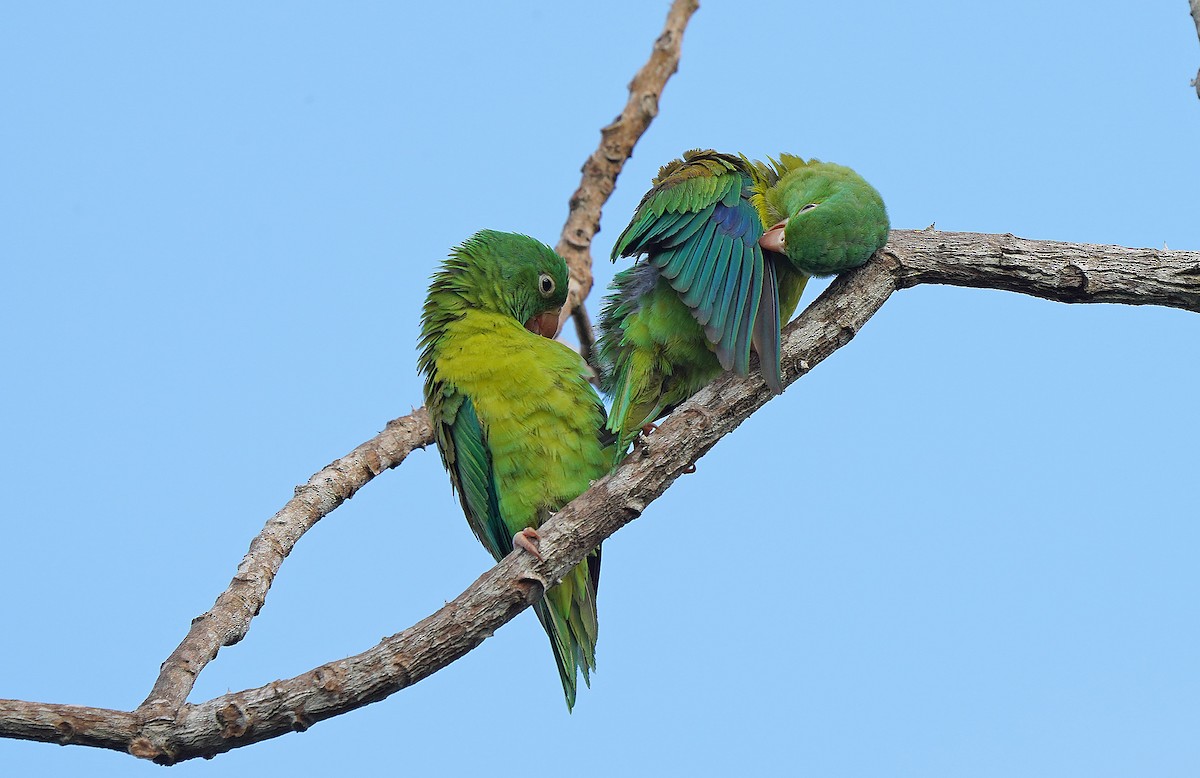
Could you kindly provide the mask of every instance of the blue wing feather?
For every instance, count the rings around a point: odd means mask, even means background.
[[[666,166],[614,248],[614,256],[647,255],[647,262],[658,268],[701,324],[723,367],[744,374],[748,369],[754,326],[762,296],[777,297],[777,286],[767,288],[764,256],[757,242],[763,232],[762,222],[750,198],[754,182],[749,166],[738,158],[709,152],[688,152],[682,160]]]

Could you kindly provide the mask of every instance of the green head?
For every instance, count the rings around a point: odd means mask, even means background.
[[[523,235],[482,230],[454,249],[433,277],[422,317],[424,337],[434,330],[441,330],[447,320],[460,317],[468,309],[478,309],[511,316],[532,331],[552,338],[556,333],[559,312],[566,299],[568,290],[568,274],[565,261],[545,244]]]
[[[783,155],[775,167],[780,179],[762,194],[772,226],[759,240],[762,248],[784,254],[800,270],[811,275],[824,276],[841,272],[864,264],[872,254],[886,243],[889,227],[885,206],[879,193],[857,173],[844,166],[814,160],[807,162],[797,157]]]

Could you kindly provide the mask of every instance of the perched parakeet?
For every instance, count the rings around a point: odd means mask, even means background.
[[[526,236],[483,230],[452,251],[432,279],[422,316],[419,367],[425,377],[424,392],[441,456],[473,532],[497,561],[518,545],[537,555],[535,528],[609,470],[612,437],[605,429],[604,407],[589,382],[587,365],[575,351],[553,339],[568,289],[568,273],[564,260],[546,246]],[[599,547],[533,606],[551,642],[569,709],[575,702],[578,670],[589,684],[594,667],[597,629],[596,594],[601,556]]]
[[[645,256],[614,278],[599,321],[598,349],[602,387],[613,399],[607,426],[620,437],[614,453],[618,459],[637,432],[683,402],[724,369],[746,375],[752,349],[759,354],[761,374],[775,393],[783,391],[779,360],[781,325],[792,318],[809,275],[830,275],[864,264],[886,241],[890,225],[879,193],[850,168],[784,154],[767,164],[709,150],[692,150],[662,168],[613,248],[612,258]]]

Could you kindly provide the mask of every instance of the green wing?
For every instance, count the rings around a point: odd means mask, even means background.
[[[750,166],[740,158],[709,151],[690,151],[663,168],[629,224],[616,241],[612,257],[646,255],[646,261],[665,277],[702,327],[723,368],[747,374],[752,343],[756,344],[768,383],[781,391],[778,375],[779,324],[778,291],[774,270],[757,243],[764,230],[760,215],[750,200],[756,180]]]
[[[441,422],[437,434],[444,463],[462,503],[469,524],[475,535],[495,559],[499,560],[512,551],[512,531],[507,528],[501,515],[491,456],[483,430],[470,398],[461,394],[445,393],[442,399],[440,413]]]
[[[436,432],[444,463],[462,503],[468,522],[474,533],[497,561],[512,551],[512,536],[517,528],[507,526],[501,515],[492,457],[483,428],[470,398],[440,384],[435,418],[441,419]],[[601,555],[599,547],[532,606],[550,640],[569,709],[573,707],[577,691],[577,669],[582,671],[585,682],[590,684],[590,671],[595,668],[595,650],[597,630],[596,601]],[[602,427],[598,432],[602,442],[612,437]]]

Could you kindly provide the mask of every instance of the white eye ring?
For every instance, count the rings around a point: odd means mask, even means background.
[[[556,288],[556,283],[553,277],[547,273],[540,273],[538,281],[539,293],[544,297],[548,297],[553,294]]]
[[[817,207],[820,203],[809,203],[802,207],[800,210],[801,213],[807,211],[811,210]]]

